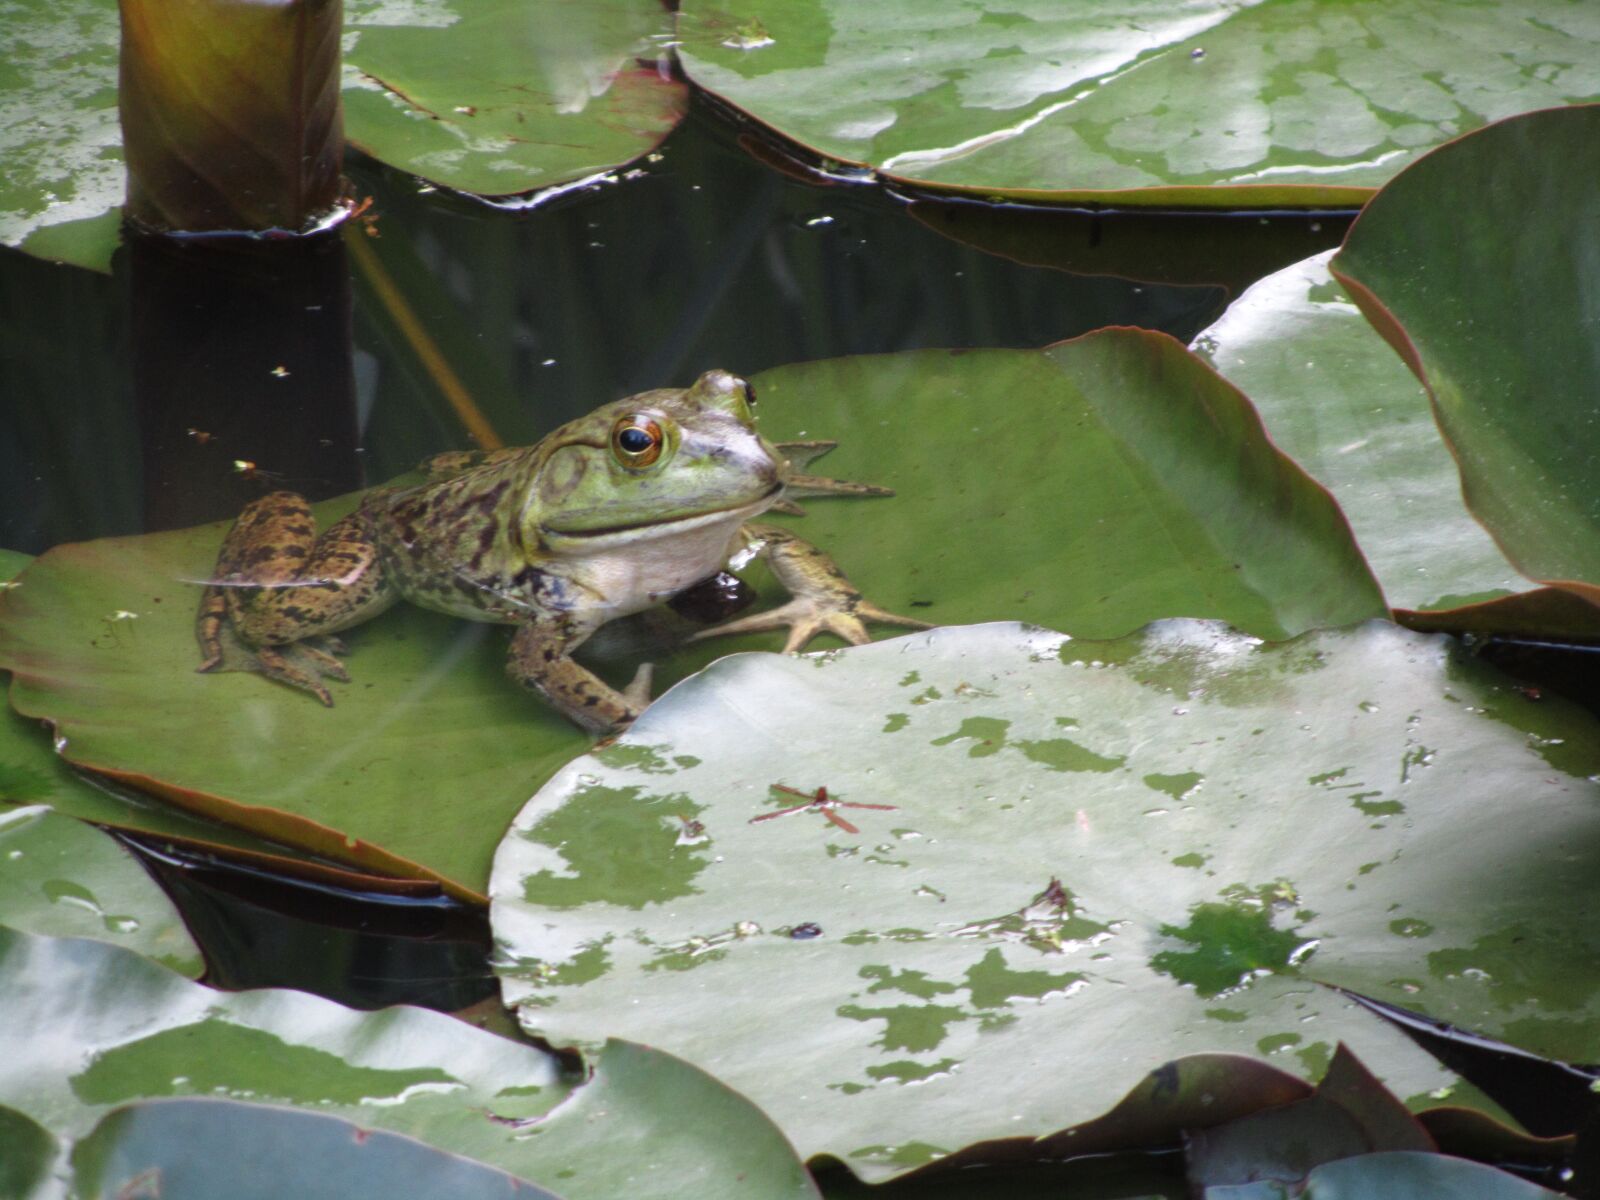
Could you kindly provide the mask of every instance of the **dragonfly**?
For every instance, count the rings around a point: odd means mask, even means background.
[[[770,790],[802,798],[805,802],[753,817],[749,823],[754,823],[771,820],[798,812],[818,812],[835,826],[851,834],[860,834],[860,829],[837,812],[840,807],[886,811],[898,810],[896,805],[849,802],[831,797],[825,786],[819,786],[812,793],[782,784],[770,784]]]

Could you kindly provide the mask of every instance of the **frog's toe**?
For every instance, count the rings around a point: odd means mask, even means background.
[[[865,620],[916,630],[923,630],[935,628],[931,623],[887,611],[863,599],[856,602],[853,607],[853,612],[859,617]]]
[[[690,636],[689,641],[697,641],[716,637],[790,628],[805,617],[800,610],[804,607],[799,600],[792,600],[785,605],[763,612],[735,619],[710,628],[699,631]]]
[[[653,664],[646,662],[639,665],[632,680],[622,692],[625,701],[634,709],[641,711],[650,704],[653,675]]]
[[[329,657],[310,647],[292,644],[284,647],[256,647],[256,655],[259,672],[271,678],[309,692],[316,696],[325,707],[333,707],[333,699],[321,678],[318,668]]]
[[[780,607],[735,620],[695,634],[691,641],[716,636],[780,629],[789,630],[783,653],[799,653],[818,635],[829,633],[850,644],[861,645],[871,641],[865,622],[870,620],[912,628],[930,628],[926,623],[888,612],[858,597],[837,601],[833,598],[796,597]]]
[[[349,682],[349,675],[345,665],[334,655],[348,652],[343,644],[333,639],[318,639],[319,645],[308,640],[296,644],[296,649],[304,660],[303,670],[332,678],[340,682]]]

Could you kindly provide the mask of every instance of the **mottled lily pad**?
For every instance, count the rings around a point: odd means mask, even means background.
[[[999,6],[974,0],[808,0],[684,0],[679,21],[684,67],[695,82],[830,161],[870,168],[894,180],[932,189],[1069,202],[1206,207],[1344,206],[1358,204],[1421,152],[1469,129],[1514,113],[1600,96],[1600,20],[1585,0],[1439,0],[1397,6],[1384,0],[1199,0],[1179,5],[1151,0],[1099,0],[1067,6],[1032,0]]]
[[[779,1133],[748,1101],[685,1063],[645,1047],[615,1041],[599,1051],[586,1078],[564,1074],[552,1055],[434,1012],[406,1007],[361,1014],[308,994],[283,989],[224,994],[188,981],[131,952],[89,941],[38,937],[0,928],[0,986],[7,997],[7,1020],[0,1028],[0,1101],[58,1137],[81,1139],[113,1108],[146,1099],[210,1097],[285,1105],[411,1138],[531,1181],[547,1181],[570,1200],[628,1196],[816,1196],[807,1174]],[[226,1161],[226,1147],[212,1146],[206,1152]]]
[[[1355,224],[1331,268],[1363,311],[1427,387],[1437,419],[1460,466],[1466,502],[1521,572],[1600,603],[1600,492],[1593,486],[1600,468],[1600,342],[1594,335],[1593,315],[1600,307],[1600,196],[1589,183],[1600,171],[1600,105],[1518,116],[1464,138],[1417,162],[1377,197]]]
[[[769,1111],[805,1154],[834,1154],[868,1177],[888,1176],[979,1140],[1082,1123],[1102,1114],[1155,1063],[1197,1052],[1251,1053],[1301,1075],[1319,1075],[1341,1039],[1402,1098],[1472,1096],[1318,980],[1348,986],[1542,1052],[1584,1062],[1600,1055],[1594,848],[1600,836],[1594,721],[1557,701],[1536,705],[1445,640],[1377,622],[1270,646],[1208,622],[1167,622],[1129,639],[1094,643],[1009,624],[946,629],[805,659],[737,655],[677,687],[619,741],[564,768],[521,814],[497,858],[491,893],[505,992],[526,1027],[557,1044],[586,1044],[612,1033],[654,1040],[725,1078]],[[621,854],[626,876],[604,872]]]
[[[582,3],[518,0],[346,0],[346,61],[344,100],[349,141],[377,158],[435,182],[468,191],[489,194],[521,193],[601,174],[650,152],[676,126],[687,105],[687,88],[670,74],[665,59],[673,28],[672,14],[656,0],[586,0]]]
[[[609,171],[651,151],[682,118],[687,89],[658,63],[671,38],[673,16],[655,0],[602,0],[576,5],[553,0],[406,0],[347,0],[343,92],[346,134],[352,144],[400,168],[453,188],[499,194],[546,188]],[[117,104],[119,20],[115,0],[15,0],[6,7],[8,73],[0,80],[0,153],[8,168],[0,182],[0,243],[104,271],[117,244],[125,177]]]
[[[796,526],[832,553],[857,583],[882,606],[939,624],[1009,617],[1048,623],[1085,636],[1118,636],[1161,616],[1214,616],[1265,638],[1384,613],[1382,598],[1331,497],[1267,442],[1254,411],[1234,389],[1169,337],[1137,330],[1107,330],[1039,351],[920,352],[800,364],[757,376],[762,426],[772,438],[839,437],[842,446],[822,463],[831,474],[895,487],[894,498],[814,500]],[[352,684],[336,686],[334,709],[253,675],[198,675],[192,616],[224,529],[215,527],[58,547],[39,559],[0,600],[0,665],[13,671],[12,706],[56,725],[67,759],[164,797],[180,807],[368,871],[437,880],[463,898],[482,895],[494,846],[514,813],[552,772],[589,743],[550,710],[504,680],[505,631],[402,608],[350,633]],[[625,682],[641,656],[657,659],[663,685],[732,649],[781,647],[780,635],[753,635],[676,650],[612,628],[594,649],[606,674]],[[348,496],[317,508],[324,525],[355,502]]]

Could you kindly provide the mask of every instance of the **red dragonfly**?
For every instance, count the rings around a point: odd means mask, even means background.
[[[829,796],[826,787],[819,786],[814,792],[807,792],[781,784],[771,784],[771,790],[803,798],[806,802],[750,818],[750,823],[765,821],[798,812],[813,811],[819,813],[837,827],[851,834],[860,834],[860,829],[835,811],[840,807],[886,811],[896,810],[897,806],[885,804],[856,803],[834,799]]]

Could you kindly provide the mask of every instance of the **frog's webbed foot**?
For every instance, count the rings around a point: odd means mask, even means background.
[[[348,653],[343,642],[334,637],[310,637],[297,642],[276,646],[252,646],[241,639],[231,624],[223,624],[217,631],[211,644],[207,646],[208,656],[196,670],[201,673],[240,671],[255,673],[311,693],[326,707],[332,707],[334,702],[324,680],[330,679],[349,683],[349,673],[335,655]]]
[[[850,644],[861,645],[871,641],[865,622],[872,621],[914,629],[932,628],[928,623],[889,612],[852,593],[854,599],[815,596],[797,597],[777,608],[736,620],[694,634],[690,640],[699,640],[715,636],[780,629],[789,629],[783,653],[798,653],[814,638],[823,633],[831,633]]]
[[[866,624],[870,621],[914,629],[932,628],[926,622],[892,613],[866,600],[828,555],[784,529],[773,526],[759,525],[747,527],[781,583],[790,591],[793,599],[777,608],[737,619],[695,634],[691,641],[715,636],[780,629],[788,629],[784,653],[797,653],[819,634],[830,633],[851,644],[864,644],[871,640]]]

